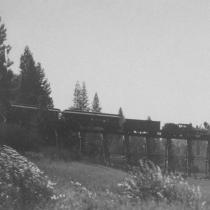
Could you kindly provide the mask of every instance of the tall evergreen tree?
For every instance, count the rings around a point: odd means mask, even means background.
[[[100,105],[98,95],[99,94],[95,93],[94,98],[92,104],[92,112],[101,112],[102,107],[101,109]]]
[[[21,78],[21,82],[18,97],[17,102],[22,104],[38,106],[47,107],[53,107],[53,102],[51,97],[50,96],[51,91],[49,82],[48,82],[46,78],[45,79],[44,69],[42,68],[40,63],[36,64],[34,60],[33,56],[29,48],[30,47],[26,47],[23,54],[20,59],[20,66],[21,72],[20,74]]]
[[[84,111],[89,111],[90,109],[89,108],[89,104],[88,95],[85,82],[82,83],[81,96],[81,110]]]
[[[69,109],[75,110],[79,110],[77,111],[81,110],[81,87],[79,81],[77,81],[75,85],[74,93],[73,102],[73,107],[72,107]]]
[[[148,121],[152,121],[151,116],[148,116],[147,119]]]
[[[84,82],[82,84],[82,88],[81,86],[79,82],[80,81],[77,81],[75,87],[74,91],[73,106],[69,109],[79,111],[89,111],[88,95],[87,94],[86,86]]]
[[[38,105],[42,107],[53,107],[53,101],[51,96],[50,98],[51,90],[50,85],[45,75],[44,70],[39,62],[36,66],[37,75],[37,79],[39,82],[39,87],[38,85],[37,90],[39,90]]]
[[[125,118],[121,107],[120,106],[118,113],[119,117],[120,115],[120,120],[119,121],[120,127],[124,127],[123,126],[125,122]]]
[[[121,107],[120,106],[118,113],[119,116],[124,117],[124,115]]]
[[[6,122],[6,115],[10,105],[10,102],[12,95],[11,91],[12,85],[13,72],[9,69],[8,69],[12,63],[7,57],[7,55],[9,52],[11,48],[10,46],[5,44],[7,34],[6,33],[6,29],[4,24],[2,23],[1,22],[1,17],[0,20],[0,121],[2,121]]]

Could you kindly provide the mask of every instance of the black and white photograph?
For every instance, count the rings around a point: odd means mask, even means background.
[[[210,0],[0,0],[0,210],[206,210],[210,209]]]

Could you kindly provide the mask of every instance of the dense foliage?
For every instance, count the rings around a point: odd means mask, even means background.
[[[0,209],[32,209],[36,205],[37,205],[43,201],[49,200],[53,195],[53,183],[49,181],[47,177],[43,173],[36,165],[29,161],[14,150],[10,147],[6,146],[1,146],[0,149]]]
[[[53,102],[51,96],[50,98],[51,90],[50,85],[46,78],[45,77],[44,69],[42,67],[40,63],[36,63],[30,50],[29,47],[26,47],[23,54],[20,59],[20,70],[21,68],[20,77],[21,79],[19,93],[17,98],[17,102],[21,104],[31,105],[45,107],[51,107],[53,106]]]
[[[130,197],[131,199],[152,200],[160,202],[161,201],[165,201],[168,203],[181,203],[191,208],[197,208],[201,203],[201,193],[198,187],[191,186],[180,176],[172,174],[168,175],[164,175],[161,171],[159,167],[152,162],[148,160],[139,160],[139,167],[134,167],[127,178],[121,183],[118,185],[123,188],[124,193]]]
[[[7,55],[9,52],[11,48],[10,46],[5,44],[6,38],[7,37],[5,25],[1,23],[1,17],[0,20],[0,121],[6,121],[6,115],[9,108],[10,102],[12,95],[11,90],[12,86],[13,72],[7,68],[13,63],[7,58]]]

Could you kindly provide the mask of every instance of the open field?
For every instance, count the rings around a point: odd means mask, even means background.
[[[184,207],[179,205],[175,206],[169,206],[164,203],[158,205],[154,202],[144,203],[133,203],[129,201],[125,196],[119,195],[118,188],[117,184],[123,180],[126,177],[127,173],[123,171],[99,165],[80,162],[75,162],[53,161],[45,159],[44,160],[36,162],[39,167],[56,183],[56,190],[59,195],[60,193],[60,200],[57,201],[56,204],[50,204],[46,206],[46,210],[53,209],[123,209],[134,209],[132,210],[141,209],[155,209],[153,210],[171,209],[175,210],[182,209],[187,209]],[[201,186],[201,191],[203,192],[205,200],[209,203],[210,199],[210,181],[206,180],[201,180],[189,179],[190,184],[199,185]],[[204,209],[210,209],[208,206]]]

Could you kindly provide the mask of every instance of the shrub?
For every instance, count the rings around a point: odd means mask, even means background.
[[[28,130],[15,124],[2,124],[4,123],[0,124],[0,145],[6,145],[11,146],[11,147],[16,149],[21,152],[28,151],[37,151],[39,143],[39,137],[35,131]]]
[[[43,173],[36,165],[29,161],[18,153],[13,149],[7,146],[1,146],[0,149],[0,209],[27,209],[31,209],[36,205],[40,203],[50,199],[53,195],[53,185]]]
[[[169,203],[182,203],[188,207],[192,208],[196,207],[201,204],[201,193],[199,187],[191,186],[180,176],[172,174],[168,175],[163,175],[159,167],[152,162],[148,160],[139,160],[139,167],[134,167],[127,178],[121,183],[118,185],[124,190],[122,191],[132,199],[150,200],[151,199],[157,201],[165,201]]]

